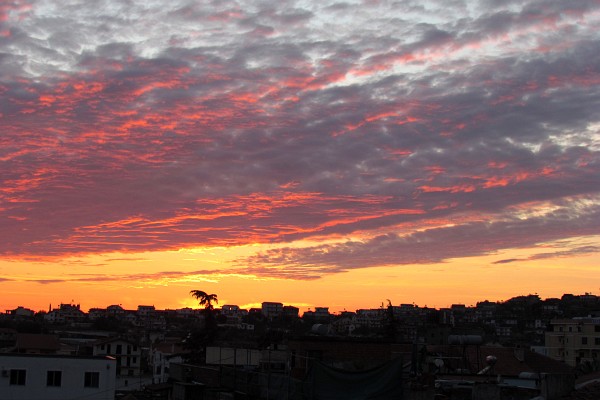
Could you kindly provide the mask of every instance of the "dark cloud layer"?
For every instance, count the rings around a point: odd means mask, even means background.
[[[597,202],[600,186],[600,34],[600,5],[594,0],[495,1],[309,2],[291,0],[278,2],[119,2],[106,0],[93,3],[13,0],[0,5],[0,254],[7,258],[52,257],[119,251],[169,250],[192,246],[281,243],[283,247],[243,261],[254,273],[305,279],[354,268],[434,262],[599,233]],[[339,243],[301,248],[285,245],[301,239],[337,238]]]
[[[530,247],[541,243],[579,235],[600,235],[600,206],[579,204],[574,210],[564,207],[559,208],[540,216],[533,216],[525,219],[518,215],[499,217],[490,216],[481,220],[471,221],[449,226],[430,228],[403,235],[391,234],[380,235],[364,241],[350,241],[341,244],[327,245],[299,249],[285,248],[270,251],[252,258],[250,270],[257,274],[281,274],[280,270],[283,266],[286,275],[298,267],[308,279],[315,274],[384,265],[419,264],[439,263],[452,258],[492,254],[499,249]],[[598,251],[598,246],[581,246],[565,251],[547,252],[530,256],[529,260],[594,253]],[[509,259],[496,262],[498,264],[525,260]]]

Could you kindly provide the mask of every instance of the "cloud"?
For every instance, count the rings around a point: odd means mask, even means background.
[[[498,249],[595,233],[596,211],[577,208],[583,199],[595,197],[600,189],[599,171],[600,45],[597,29],[600,13],[597,1],[483,2],[466,5],[462,2],[333,2],[304,3],[299,1],[247,4],[214,2],[126,3],[105,0],[102,7],[66,2],[10,2],[0,7],[0,69],[0,234],[0,255],[6,258],[44,258],[101,253],[169,250],[198,246],[231,246],[255,243],[277,243],[282,249],[250,259],[257,273],[311,279],[328,273],[367,266],[431,262],[494,252]],[[570,216],[569,229],[546,233],[560,216],[551,212],[521,222],[514,211],[532,209],[549,203]],[[335,239],[336,243],[302,250],[290,245],[300,239]],[[273,266],[291,264],[285,271]],[[529,234],[522,238],[515,226]]]
[[[133,282],[144,284],[160,285],[162,282],[182,280],[189,281],[207,280],[213,277],[219,277],[224,275],[225,271],[211,270],[197,270],[193,271],[164,271],[148,273],[126,274],[70,274],[60,279],[27,279],[28,282],[33,282],[41,284],[68,283],[91,283],[114,282],[128,283]],[[232,273],[228,270],[227,274]]]
[[[487,216],[483,219],[475,221],[455,222],[449,221],[446,226],[419,230],[402,235],[394,233],[383,234],[360,241],[353,240],[340,243],[301,248],[280,248],[261,253],[246,260],[250,266],[249,271],[265,276],[289,275],[295,278],[312,279],[330,273],[346,271],[350,269],[395,265],[440,263],[453,258],[495,254],[500,249],[525,248],[571,236],[600,234],[600,208],[596,205],[583,200],[578,207],[579,212],[573,213],[568,207],[557,207],[537,215],[525,216],[520,212],[516,212],[511,216]],[[594,253],[598,251],[597,246],[581,246],[562,251],[531,256],[529,259],[536,259]],[[495,262],[497,264],[519,261],[519,259],[508,259]]]
[[[522,258],[514,258],[495,261],[493,264],[505,264],[515,262],[522,262],[535,260],[568,257],[584,255],[596,254],[600,252],[600,246],[587,245],[589,246],[577,246],[573,248],[566,250],[558,250],[550,252],[539,253],[528,257]]]

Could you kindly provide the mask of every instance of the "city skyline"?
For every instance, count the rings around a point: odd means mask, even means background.
[[[537,297],[541,303],[558,301],[563,302],[566,297],[569,302],[569,296],[580,299],[583,298],[598,298],[598,295],[590,292],[583,293],[565,293],[560,296],[549,298],[540,297],[537,293],[521,294],[509,299],[497,301],[491,301],[487,299],[481,299],[472,304],[457,303],[449,304],[443,307],[430,307],[413,302],[401,303],[394,303],[390,299],[386,299],[377,306],[373,307],[360,307],[354,310],[345,308],[336,310],[331,310],[326,304],[322,304],[315,307],[304,307],[301,305],[289,304],[272,299],[256,303],[243,304],[219,303],[217,298],[215,303],[211,303],[214,311],[219,311],[225,306],[235,306],[242,310],[249,311],[252,309],[260,309],[266,304],[280,304],[284,307],[290,306],[297,307],[299,312],[299,318],[306,311],[316,311],[316,309],[327,309],[330,314],[339,314],[343,312],[357,312],[361,310],[372,310],[387,309],[388,306],[399,307],[407,306],[424,309],[447,310],[455,307],[478,308],[480,302],[484,307],[489,303],[501,305],[506,302],[515,301],[533,297]],[[36,312],[48,312],[61,309],[64,306],[68,309],[75,307],[84,312],[89,312],[93,310],[109,310],[110,308],[119,307],[124,310],[130,312],[135,312],[142,309],[142,312],[147,312],[146,308],[152,307],[157,311],[170,311],[186,309],[192,309],[196,311],[203,311],[207,307],[198,303],[194,306],[188,307],[184,307],[177,309],[156,307],[152,304],[138,304],[132,307],[126,307],[122,303],[114,302],[110,304],[98,305],[91,307],[82,307],[80,303],[73,300],[71,302],[63,303],[49,304],[46,310],[42,309],[38,310],[33,309],[22,304],[14,309],[3,310],[8,314],[11,311],[15,311],[20,308]]]
[[[0,5],[0,287],[0,307],[7,309],[31,303],[36,309],[71,300],[92,307],[118,297],[123,305],[154,304],[159,308],[194,306],[189,290],[199,289],[218,294],[221,302],[246,306],[270,299],[306,308],[324,305],[335,311],[358,304],[376,306],[387,299],[438,308],[454,303],[471,304],[478,299],[501,300],[534,292],[545,298],[595,291],[600,287],[600,32],[600,4],[594,0],[441,1],[289,1],[197,2],[122,2],[110,0],[80,4],[59,0],[13,0]]]

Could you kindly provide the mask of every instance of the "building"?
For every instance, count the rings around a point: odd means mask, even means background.
[[[328,307],[316,307],[315,309],[314,316],[315,320],[323,322],[328,322],[331,318]]]
[[[220,310],[220,314],[226,318],[226,323],[232,325],[236,325],[241,323],[243,314],[241,309],[236,305],[223,305]]]
[[[106,318],[107,316],[107,310],[102,308],[90,308],[88,312],[88,318],[93,321],[102,318]]]
[[[36,314],[33,310],[20,306],[15,309],[6,311],[6,314],[11,316],[15,318],[31,318]]]
[[[332,324],[333,329],[337,334],[346,335],[351,335],[357,327],[353,322],[353,318],[345,316],[346,317],[340,317],[335,320]]]
[[[116,360],[109,357],[79,357],[48,355],[11,354],[12,353],[0,354],[0,400],[17,399],[32,399],[57,400],[81,398],[88,400],[114,400],[116,383],[115,375],[116,369]]]
[[[185,308],[177,309],[175,311],[175,315],[180,318],[190,318],[196,316],[198,313],[198,311],[188,307]]]
[[[141,361],[142,355],[141,348],[136,344],[127,340],[116,338],[111,338],[109,339],[101,340],[93,344],[93,356],[109,356],[116,359],[116,376],[140,376],[141,372]]]
[[[183,348],[182,344],[178,343],[160,343],[153,346],[151,350],[152,352],[152,379],[153,383],[166,383],[170,377],[169,372],[171,363],[183,363],[183,354],[190,352]]]
[[[383,320],[386,315],[386,309],[361,309],[357,310],[353,321],[356,326],[378,329],[383,326]]]
[[[262,311],[262,315],[268,318],[276,317],[280,317],[282,315],[283,311],[283,304],[278,302],[263,302],[262,305],[261,309]]]
[[[563,361],[569,365],[574,366],[588,362],[593,363],[599,361],[600,349],[600,318],[576,318],[572,319],[559,319],[550,321],[551,330],[545,333],[545,344],[548,356],[557,360]]]
[[[138,317],[142,318],[146,318],[151,317],[155,314],[156,310],[154,306],[146,305],[138,305],[137,314]]]
[[[80,305],[70,304],[60,304],[60,307],[51,310],[44,316],[44,320],[52,323],[81,322],[87,320],[87,315],[80,309]]]
[[[15,345],[18,332],[14,329],[8,328],[0,328],[0,352],[7,352],[7,349],[12,349]]]
[[[111,305],[106,308],[106,316],[109,317],[119,318],[126,314],[126,311],[119,305]]]
[[[512,328],[511,326],[499,325],[497,326],[495,326],[496,335],[500,337],[510,337],[512,333]]]
[[[237,316],[240,314],[240,310],[239,306],[235,305],[223,305],[221,309],[221,314],[227,316]]]

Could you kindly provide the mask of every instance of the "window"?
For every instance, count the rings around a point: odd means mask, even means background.
[[[116,345],[116,354],[122,354],[122,346],[123,345],[120,344]]]
[[[61,385],[62,371],[47,371],[47,383],[46,385],[50,387],[60,387]]]
[[[24,386],[26,381],[26,370],[18,369],[11,369],[10,372],[10,385],[15,385]]]
[[[581,340],[581,344],[583,345],[587,345],[588,343],[588,338],[586,337],[582,337]]]
[[[600,325],[595,325],[594,327],[594,331],[596,332],[600,332]]]
[[[85,372],[84,379],[84,387],[91,388],[98,388],[99,386],[99,372]]]
[[[595,338],[595,345],[600,345],[600,338]]]

